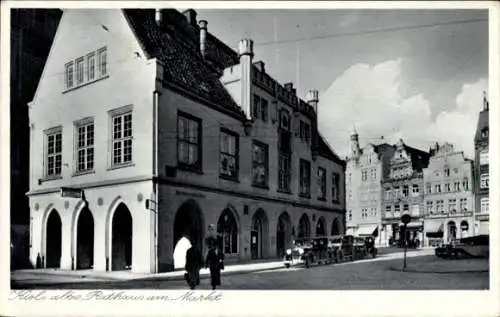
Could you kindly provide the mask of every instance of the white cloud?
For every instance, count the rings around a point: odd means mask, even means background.
[[[487,86],[486,80],[482,79],[472,84],[465,84],[456,99],[456,104],[448,111],[438,114],[436,118],[432,121],[429,101],[421,94],[415,95],[405,99],[398,93],[399,79],[401,72],[401,60],[383,62],[374,66],[363,64],[357,64],[346,70],[328,89],[320,98],[319,113],[319,125],[322,132],[337,153],[344,157],[348,152],[349,135],[355,125],[360,137],[361,145],[371,142],[376,143],[382,142],[395,143],[399,138],[403,138],[407,144],[426,150],[435,141],[442,142],[446,141],[454,143],[456,148],[465,150],[467,156],[472,156],[473,146],[473,139],[482,92]],[[380,136],[384,136],[384,140],[380,140]]]

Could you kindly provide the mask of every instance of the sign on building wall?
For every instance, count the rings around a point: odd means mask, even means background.
[[[61,187],[61,197],[78,198],[80,198],[80,200],[83,196],[83,189],[79,188],[63,187]]]

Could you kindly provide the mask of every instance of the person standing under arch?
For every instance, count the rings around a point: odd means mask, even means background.
[[[188,249],[186,253],[186,257],[185,268],[187,272],[187,282],[191,289],[195,289],[196,286],[200,284],[200,277],[199,272],[203,264],[203,258],[197,244],[196,240],[193,240],[192,246]]]
[[[224,268],[224,255],[222,251],[218,248],[216,244],[212,244],[207,254],[206,261],[206,267],[210,268],[211,282],[212,290],[216,290],[216,286],[221,286],[221,272]]]

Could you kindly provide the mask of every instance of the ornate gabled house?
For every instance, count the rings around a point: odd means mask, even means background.
[[[489,150],[489,103],[484,92],[483,103],[483,107],[479,115],[476,131],[474,139],[475,151],[474,180],[475,206],[475,234],[489,234]]]
[[[437,144],[430,151],[431,155],[428,168],[424,168],[424,202],[425,208],[424,231],[424,246],[436,246],[442,243],[448,243],[453,240],[462,238],[474,235],[474,200],[472,183],[473,169],[473,161],[465,157],[463,151],[456,151],[452,144],[446,143],[441,145]]]
[[[247,39],[240,41],[236,52],[209,33],[207,21],[197,21],[195,11],[125,9],[121,10],[65,10],[35,97],[30,105],[31,145],[30,209],[33,245],[30,253],[33,263],[40,257],[42,266],[69,269],[119,270],[128,269],[137,272],[161,272],[184,266],[186,247],[195,242],[205,251],[204,238],[216,233],[227,261],[280,257],[295,237],[345,232],[344,177],[345,163],[329,147],[317,129],[318,92],[312,89],[305,100],[300,99],[291,83],[281,85],[268,74],[262,62],[254,62],[253,42]]]
[[[376,244],[381,244],[383,235],[382,219],[383,205],[383,190],[382,183],[384,179],[388,177],[390,160],[395,150],[394,146],[384,143],[376,145],[370,143],[361,150],[359,143],[358,133],[354,130],[351,134],[350,140],[351,144],[350,149],[350,154],[347,159],[346,174],[346,188],[347,232],[353,234],[361,236],[376,236]]]
[[[421,243],[423,240],[423,222],[424,214],[423,169],[427,167],[429,162],[429,153],[417,149],[406,145],[402,139],[395,146],[395,150],[389,164],[389,176],[383,181],[384,193],[384,209],[382,217],[382,224],[384,228],[383,244],[388,244],[405,241],[401,234],[401,216],[404,214],[410,214],[413,220],[407,225],[406,238],[409,241]]]

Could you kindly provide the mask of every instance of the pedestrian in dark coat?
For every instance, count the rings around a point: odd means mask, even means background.
[[[196,243],[193,243],[191,247],[187,250],[186,255],[186,259],[185,268],[187,272],[187,282],[191,289],[195,289],[196,286],[200,284],[200,277],[199,272],[203,265],[203,258],[201,253]]]
[[[212,245],[208,252],[206,259],[206,267],[210,268],[211,280],[211,285],[213,290],[215,290],[217,286],[221,286],[221,273],[220,271],[224,269],[224,256],[217,246]]]

